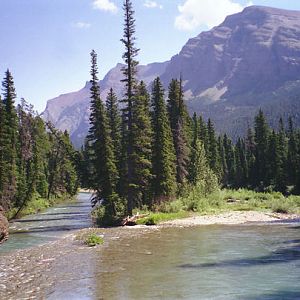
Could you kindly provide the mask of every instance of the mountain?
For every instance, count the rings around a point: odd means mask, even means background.
[[[47,105],[45,110],[42,114],[43,119],[52,122],[57,129],[69,131],[71,139],[75,147],[79,147],[82,145],[83,141],[87,134],[89,126],[90,85],[88,81],[81,90],[74,92],[61,95],[53,99],[47,101]],[[123,66],[122,64],[117,64],[114,68],[110,70],[100,82],[101,92],[101,98],[105,100],[109,90],[113,88],[118,97],[122,97],[123,91],[123,84],[120,82],[123,77],[121,70]],[[148,85],[158,76],[160,76],[165,70],[169,62],[162,63],[154,63],[147,65],[142,65],[138,66],[138,79],[144,81]]]
[[[166,88],[171,78],[177,78],[181,75],[183,79],[185,95],[190,112],[195,111],[213,119],[218,130],[229,133],[233,137],[244,134],[246,128],[251,124],[254,114],[262,107],[270,118],[271,123],[275,123],[279,116],[286,116],[290,114],[295,117],[295,122],[300,126],[300,12],[260,6],[252,6],[246,8],[240,13],[228,16],[222,24],[189,40],[179,53],[171,58],[169,62],[140,67],[139,78],[145,80],[148,85],[154,77],[160,75]],[[48,101],[47,107],[44,113],[44,118],[52,120],[58,128],[71,130],[72,139],[82,140],[87,130],[88,86],[76,93],[71,93]],[[116,65],[105,77],[101,83],[103,96],[112,85],[120,95],[122,91],[120,65]]]
[[[299,120],[300,107],[297,98],[300,88],[300,12],[257,6],[244,8],[243,12],[234,15],[228,16],[222,24],[189,40],[180,53],[172,58],[165,72],[162,76],[162,80],[166,83],[173,77],[181,73],[185,81],[184,89],[188,100],[188,105],[191,111],[201,112],[206,117],[210,117],[214,120],[219,131],[226,131],[232,136],[243,134],[247,126],[251,123],[253,116],[259,107],[263,108],[267,114],[272,116],[271,121],[283,114],[291,113]]]

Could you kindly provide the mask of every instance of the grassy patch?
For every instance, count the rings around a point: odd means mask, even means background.
[[[104,243],[104,241],[102,237],[95,234],[91,234],[88,236],[87,237],[84,242],[87,246],[92,247],[98,245],[100,245]]]
[[[102,237],[102,232],[98,231],[100,230],[96,228],[92,228],[90,229],[86,229],[79,231],[75,238],[75,240],[79,241],[84,244],[90,247],[92,247],[98,245],[102,245],[104,242],[103,235]]]
[[[172,213],[150,213],[147,217],[137,220],[137,224],[142,225],[154,225],[158,224],[162,222],[168,221],[176,219],[184,218],[189,216],[189,212],[185,211],[178,211],[180,212]]]
[[[71,196],[62,195],[59,197],[47,199],[39,197],[38,195],[34,195],[32,199],[27,202],[26,204],[18,214],[17,218],[20,218],[26,215],[34,214],[42,211],[48,208],[64,201],[69,201],[73,199],[69,197]],[[18,210],[18,208],[13,208],[7,212],[6,215],[7,218],[10,219],[14,217]]]
[[[231,190],[227,189],[219,190],[205,196],[197,188],[193,189],[183,197],[181,197],[174,201],[165,203],[155,208],[155,211],[161,212],[158,214],[151,214],[148,218],[142,219],[142,223],[156,224],[165,217],[160,215],[166,215],[165,218],[175,219],[177,218],[176,214],[185,214],[181,212],[194,212],[203,215],[212,214],[216,214],[229,211],[268,211],[284,213],[300,213],[300,196],[293,196],[285,197],[279,192],[261,193],[245,189]]]

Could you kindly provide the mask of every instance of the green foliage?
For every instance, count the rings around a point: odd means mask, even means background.
[[[148,216],[144,218],[137,220],[137,224],[142,225],[156,225],[162,222],[168,221],[176,219],[185,218],[189,216],[188,212],[184,211],[179,211],[181,212],[171,213],[152,213]]]
[[[3,81],[3,101],[0,97],[0,203],[5,209],[10,218],[15,216],[13,214],[20,216],[24,214],[34,213],[40,209],[48,207],[52,202],[52,198],[63,198],[67,195],[72,196],[76,194],[78,185],[77,175],[74,158],[74,151],[67,133],[62,133],[55,129],[51,124],[47,124],[47,131],[44,121],[37,115],[32,106],[22,99],[19,105],[15,108],[14,103],[16,96],[13,78],[8,70]]]
[[[153,175],[152,186],[154,198],[154,203],[159,203],[163,199],[167,199],[171,197],[175,194],[176,186],[176,167],[175,163],[176,159],[171,130],[164,99],[164,92],[159,78],[156,78],[153,84],[152,97],[151,101],[153,110],[152,117],[152,126],[154,135],[152,149],[152,173]]]
[[[120,223],[123,218],[126,214],[126,207],[124,203],[121,199],[119,199],[117,195],[114,196],[116,197],[112,200],[114,212],[112,212],[112,208],[111,205],[101,205],[94,207],[93,211],[92,212],[92,217],[96,222],[99,226],[105,226],[103,227],[111,226],[115,226],[120,225]]]
[[[93,200],[93,206],[98,202],[103,201],[103,204],[110,206],[110,210],[113,215],[117,215],[112,201],[113,197],[112,196],[115,192],[118,179],[118,171],[115,162],[113,147],[113,145],[110,134],[110,130],[106,112],[105,111],[104,106],[100,97],[100,90],[97,76],[98,72],[97,61],[97,55],[94,50],[91,53],[91,89],[90,87],[91,95],[91,103],[90,126],[88,138],[92,152],[90,160],[95,167],[93,177],[91,188],[95,189],[97,193]]]
[[[78,231],[75,237],[75,240],[80,242],[90,247],[96,246],[97,245],[101,245],[104,243],[103,234],[102,230],[97,228],[87,228],[89,229],[85,229]]]
[[[89,234],[86,238],[84,242],[87,246],[92,247],[96,246],[97,245],[102,245],[104,243],[104,239],[100,236],[97,235],[93,233]]]

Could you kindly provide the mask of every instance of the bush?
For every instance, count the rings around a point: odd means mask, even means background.
[[[90,247],[94,247],[94,246],[103,244],[104,242],[103,238],[99,236],[94,233],[92,233],[88,235],[84,241],[84,245],[85,244]]]

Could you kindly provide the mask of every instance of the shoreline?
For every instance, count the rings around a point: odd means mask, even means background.
[[[163,222],[158,225],[151,226],[139,225],[131,227],[103,228],[93,228],[92,230],[96,232],[104,237],[104,245],[93,247],[88,247],[75,239],[77,235],[87,232],[91,229],[89,228],[77,230],[62,237],[56,241],[26,249],[21,249],[6,253],[0,255],[0,299],[24,299],[45,298],[54,288],[59,283],[61,274],[57,275],[55,270],[64,270],[63,266],[65,261],[69,261],[76,262],[85,260],[87,256],[97,254],[104,247],[110,247],[111,243],[121,243],[123,239],[131,238],[137,238],[145,234],[161,230],[165,228],[181,228],[212,225],[240,225],[244,224],[253,225],[267,225],[296,224],[300,223],[300,215],[271,213],[252,211],[232,211],[214,215],[194,216],[186,218]]]
[[[214,225],[238,225],[247,224],[260,225],[294,223],[300,223],[300,215],[294,214],[288,214],[267,212],[251,211],[231,211],[223,213],[208,215],[198,215],[186,218],[173,220],[164,222],[157,226],[183,227],[199,226]]]

